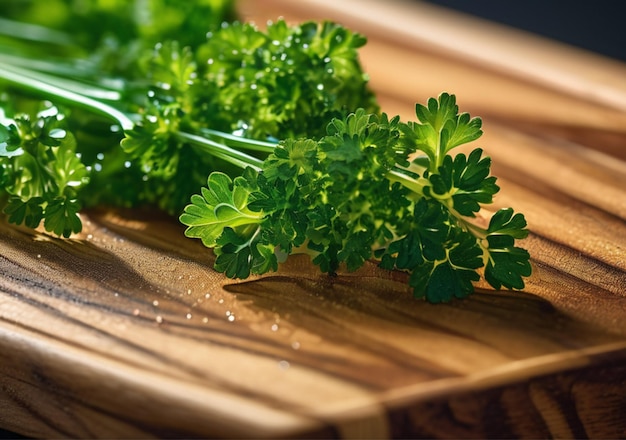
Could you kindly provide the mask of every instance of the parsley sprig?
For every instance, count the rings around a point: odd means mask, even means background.
[[[234,179],[220,172],[212,173],[201,193],[193,196],[180,219],[187,227],[186,236],[199,239],[216,253],[215,268],[230,277],[241,278],[276,270],[279,263],[292,253],[307,253],[323,272],[335,273],[343,264],[348,271],[358,270],[366,261],[377,260],[384,269],[406,271],[415,296],[436,303],[465,297],[474,291],[473,282],[480,280],[479,269],[484,268],[485,278],[495,288],[522,289],[531,269],[528,252],[515,246],[515,241],[528,235],[523,215],[507,208],[495,212],[486,230],[471,221],[482,205],[489,204],[497,191],[496,178],[489,175],[490,161],[478,147],[469,154],[450,155],[449,150],[478,138],[482,133],[480,119],[459,112],[454,95],[443,93],[436,99],[429,99],[428,106],[416,105],[417,122],[402,123],[397,117],[367,113],[361,109],[343,119],[335,119],[327,126],[327,135],[317,139],[288,139],[281,142],[262,164],[260,172],[250,167]]]

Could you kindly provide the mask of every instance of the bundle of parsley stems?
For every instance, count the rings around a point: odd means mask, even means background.
[[[528,234],[524,217],[510,208],[498,210],[484,227],[474,217],[500,190],[490,172],[490,159],[477,147],[469,154],[450,155],[451,150],[481,137],[481,120],[459,112],[454,95],[446,93],[416,106],[416,120],[407,122],[380,112],[357,53],[367,39],[333,22],[309,22],[291,26],[279,19],[262,30],[252,24],[237,22],[232,0],[184,2],[169,0],[102,2],[90,0],[77,12],[67,0],[52,3],[63,11],[47,15],[41,2],[18,2],[5,10],[0,33],[0,200],[9,221],[68,237],[81,230],[80,209],[100,205],[131,207],[152,205],[180,218],[188,237],[198,238],[215,253],[214,268],[232,279],[272,272],[292,253],[305,251],[323,272],[352,271],[373,260],[385,269],[407,271],[414,295],[435,303],[468,296],[482,275],[495,288],[522,289],[531,271],[528,252],[514,244]]]

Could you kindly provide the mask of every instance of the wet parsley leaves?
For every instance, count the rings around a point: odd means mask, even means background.
[[[458,113],[455,96],[444,93],[427,108],[417,106],[417,122],[403,123],[397,118],[368,113],[361,109],[342,119],[335,119],[329,123],[326,136],[319,139],[284,140],[263,163],[258,173],[249,168],[232,183],[220,174],[212,174],[201,194],[193,197],[179,220],[186,224],[188,237],[212,237],[211,241],[203,239],[218,255],[215,267],[230,277],[241,278],[277,269],[277,256],[306,251],[322,272],[334,273],[343,265],[347,271],[354,271],[370,260],[378,261],[383,269],[407,271],[414,296],[436,303],[469,296],[483,269],[486,281],[495,288],[522,289],[531,271],[528,252],[514,243],[528,234],[524,217],[509,208],[496,211],[486,229],[473,223],[472,219],[482,206],[490,203],[499,189],[490,173],[490,160],[479,147],[468,154],[449,155],[450,149],[480,136],[480,121]],[[237,213],[248,209],[254,213],[243,220],[232,209],[224,210],[224,201],[237,198],[241,202]],[[213,195],[223,193],[219,199]]]

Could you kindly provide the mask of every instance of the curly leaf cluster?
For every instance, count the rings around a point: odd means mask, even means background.
[[[488,228],[484,229],[470,222],[483,205],[490,203],[499,189],[490,173],[490,160],[479,147],[469,154],[445,155],[439,166],[433,171],[430,163],[414,156],[431,152],[428,139],[416,141],[416,123],[403,123],[396,117],[389,119],[386,114],[378,115],[360,109],[344,118],[332,120],[327,127],[327,134],[319,139],[289,139],[281,142],[264,162],[260,174],[249,169],[232,184],[218,173],[209,177],[209,187],[202,190],[203,197],[196,195],[180,219],[188,226],[187,235],[201,237],[207,246],[214,247],[217,258],[215,268],[234,278],[275,270],[280,259],[294,252],[306,252],[321,271],[333,273],[343,267],[352,272],[370,260],[377,261],[382,268],[407,272],[414,295],[432,302],[443,302],[470,295],[483,270],[486,281],[496,288],[523,289],[523,277],[530,275],[529,254],[515,245],[515,240],[524,238],[528,233],[523,215],[504,208],[494,214]],[[454,97],[442,95],[427,118],[421,110],[423,133],[435,132],[435,127],[448,127],[444,138],[453,139],[461,121],[477,120],[459,116]],[[207,194],[213,194],[216,179],[229,183],[220,186],[226,191],[220,200],[241,200],[237,213],[247,209],[255,214],[229,219],[233,211],[222,212],[218,198],[206,206]],[[475,138],[475,133],[462,139]],[[202,222],[202,233],[197,229]]]
[[[9,216],[9,221],[35,228],[44,220],[45,229],[58,235],[66,237],[81,230],[82,225],[78,215],[81,206],[78,200],[78,191],[89,182],[89,170],[81,161],[80,155],[76,151],[76,142],[63,117],[55,107],[48,106],[33,115],[22,113],[15,115],[12,120],[0,112],[0,179],[3,191],[9,198],[3,212]]]
[[[213,127],[230,132],[239,130],[247,136],[262,139],[269,137],[281,139],[300,136],[316,137],[324,134],[325,125],[334,117],[341,117],[361,106],[372,112],[378,109],[373,94],[368,87],[368,79],[359,62],[358,51],[366,42],[364,37],[332,22],[308,22],[289,27],[283,19],[268,24],[266,31],[262,31],[252,24],[235,22],[224,26],[212,35],[198,51],[197,60],[212,91],[209,95],[207,106],[214,109]]]
[[[192,48],[183,46],[175,41],[160,42],[141,64],[144,74],[150,85],[139,113],[141,117],[133,129],[127,131],[121,145],[139,171],[137,177],[146,189],[138,198],[142,201],[155,204],[171,214],[182,211],[186,199],[205,181],[207,173],[215,169],[234,175],[237,170],[227,162],[216,160],[206,144],[194,143],[179,133],[190,133],[210,138],[215,131],[231,133],[242,139],[282,139],[322,135],[329,120],[335,117],[344,117],[354,108],[365,107],[372,111],[377,111],[376,99],[367,86],[368,79],[359,63],[358,50],[365,42],[365,38],[337,24],[329,22],[307,22],[300,25],[288,26],[284,20],[279,20],[262,30],[249,23],[233,22],[209,33],[204,44]],[[166,185],[171,179],[182,183],[177,185]],[[128,175],[128,170],[121,169],[121,173]]]

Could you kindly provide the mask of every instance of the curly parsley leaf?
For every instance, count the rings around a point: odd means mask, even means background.
[[[451,149],[478,139],[482,134],[482,122],[480,118],[471,118],[467,112],[459,114],[455,96],[443,92],[438,99],[430,98],[425,106],[418,103],[415,108],[416,116],[419,122],[409,122],[406,127],[405,132],[417,148],[426,154],[429,158],[431,171],[436,171],[442,164],[447,154]]]
[[[52,232],[59,236],[70,237],[73,233],[80,232],[82,228],[82,224],[78,215],[81,207],[75,199],[64,197],[56,197],[48,202],[45,211],[44,228],[48,231]]]
[[[491,235],[508,235],[517,239],[522,239],[528,237],[528,230],[526,229],[527,223],[522,213],[514,213],[513,208],[504,208],[499,210],[491,217],[487,232]]]
[[[66,237],[81,231],[82,224],[78,216],[81,205],[77,198],[77,192],[88,183],[90,171],[82,162],[76,150],[76,142],[73,134],[69,131],[64,117],[56,107],[48,105],[33,114],[22,113],[14,115],[13,120],[2,115],[0,135],[2,148],[0,156],[0,166],[2,170],[3,190],[10,196],[3,212],[9,215],[9,222],[37,228],[43,219],[45,230]]]
[[[23,200],[19,197],[14,196],[10,197],[8,202],[4,209],[4,213],[8,215],[9,222],[16,224],[23,224],[28,227],[33,228],[37,228],[44,217],[44,210],[45,202],[43,197],[33,197]]]
[[[485,279],[496,289],[503,287],[510,289],[523,289],[525,285],[523,277],[530,276],[532,270],[529,260],[530,256],[528,251],[515,245],[515,239],[525,238],[528,234],[526,220],[521,213],[514,214],[512,208],[498,210],[491,218],[486,239],[488,244],[485,250],[488,256],[485,272]]]
[[[478,281],[480,277],[476,270],[483,266],[482,252],[475,238],[471,235],[459,229],[452,229],[446,245],[447,258],[443,261],[437,261],[432,273],[432,277],[426,284],[426,289],[422,290],[424,285],[417,285],[411,282],[409,283],[416,289],[414,293],[419,296],[422,291],[430,302],[446,302],[454,298],[464,298],[473,292],[472,282]]]
[[[207,187],[203,187],[200,195],[194,195],[191,199],[191,204],[186,207],[184,212],[180,217],[180,221],[188,226],[185,233],[187,237],[200,238],[205,246],[212,247],[218,244],[218,239],[224,233],[225,229],[232,231],[260,223],[264,216],[262,212],[251,211],[247,205],[250,194],[253,190],[249,181],[242,177],[237,177],[233,180],[226,174],[219,172],[214,172],[209,175],[207,182]]]
[[[449,198],[454,209],[463,216],[474,216],[480,209],[481,204],[492,203],[493,197],[499,190],[494,176],[489,176],[491,160],[489,157],[482,157],[482,150],[477,148],[467,157],[462,153],[453,158],[449,155],[444,158],[442,165],[438,168],[438,172],[429,175],[433,196],[440,199]]]
[[[246,278],[250,276],[251,272],[251,244],[249,238],[238,235],[233,229],[226,227],[215,242],[216,246],[216,258],[214,267],[218,271],[223,273],[230,278]]]
[[[413,214],[410,232],[398,240],[391,242],[381,259],[381,267],[389,269],[411,270],[426,261],[435,261],[445,259],[446,255],[445,245],[450,228],[448,215],[441,204],[422,198],[413,206]]]

